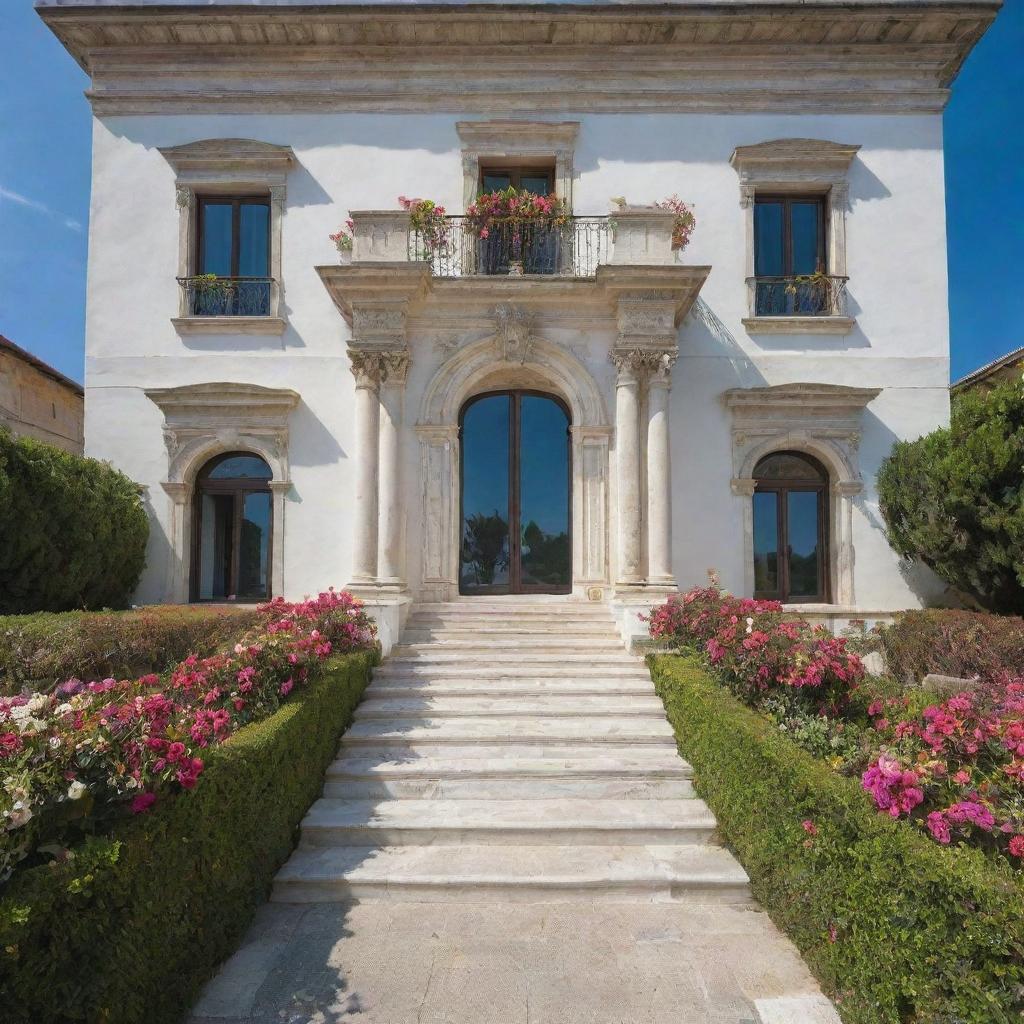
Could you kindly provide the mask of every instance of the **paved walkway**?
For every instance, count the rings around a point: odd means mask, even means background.
[[[391,658],[380,668],[327,776],[323,798],[306,815],[300,847],[278,875],[272,902],[263,909],[242,947],[203,993],[189,1024],[519,1024],[837,1024],[839,1019],[793,948],[752,901],[743,868],[716,842],[714,817],[697,797],[644,664],[624,651],[606,607],[560,601],[512,600],[419,606]]]

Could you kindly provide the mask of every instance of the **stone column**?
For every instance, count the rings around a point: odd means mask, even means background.
[[[612,358],[618,372],[616,383],[616,440],[618,536],[619,540],[618,586],[635,586],[642,581],[641,509],[640,504],[640,460],[641,444],[639,419],[640,409],[640,375],[638,361],[634,353],[613,353]]]
[[[379,497],[378,580],[381,585],[396,590],[405,590],[405,575],[403,538],[404,506],[401,477],[400,435],[406,376],[409,362],[409,355],[402,350],[383,354],[379,439]]]
[[[355,401],[355,432],[356,464],[354,506],[353,565],[352,583],[359,587],[376,583],[378,559],[378,498],[380,403],[380,355],[351,349],[350,356],[356,382]]]
[[[672,365],[675,360],[674,355],[666,354],[659,358],[648,380],[647,419],[647,482],[648,584],[675,586],[672,569],[671,463],[670,454],[669,404]]]

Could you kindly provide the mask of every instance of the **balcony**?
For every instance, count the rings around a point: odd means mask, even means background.
[[[180,292],[179,315],[171,320],[179,334],[254,334],[281,335],[285,328],[285,320],[277,314],[278,298],[278,286],[275,279],[266,277],[216,277],[212,275],[177,277]]]
[[[847,277],[821,274],[785,277],[761,276],[748,278],[752,315],[743,321],[748,332],[770,334],[848,334],[853,327],[854,321],[847,311]]]
[[[470,230],[464,216],[445,217],[445,225],[438,236],[429,240],[418,230],[410,230],[408,237],[408,260],[429,262],[433,277],[458,278],[477,275],[492,276],[534,276],[541,275],[583,278],[595,277],[598,265],[611,263],[613,225],[610,217],[571,217],[562,226],[522,223],[492,223],[485,238]]]

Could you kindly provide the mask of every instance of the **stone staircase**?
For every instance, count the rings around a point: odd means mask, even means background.
[[[678,757],[673,736],[643,661],[626,653],[607,607],[560,600],[510,598],[415,606],[400,643],[376,673],[327,777],[323,794],[303,821],[301,844],[275,880],[274,901],[304,903],[382,898],[427,901],[534,901],[611,900],[746,904],[750,901],[746,875],[730,854],[714,842],[714,818],[692,790],[690,767]]]

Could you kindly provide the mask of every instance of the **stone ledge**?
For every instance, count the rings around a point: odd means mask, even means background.
[[[741,321],[748,334],[797,335],[827,334],[836,335],[849,335],[856,323],[853,317],[831,316],[772,316],[770,317],[748,317]]]
[[[262,335],[282,335],[286,327],[285,318],[272,316],[196,316],[192,317],[171,317],[171,322],[177,332],[183,335],[220,335],[239,334]]]

